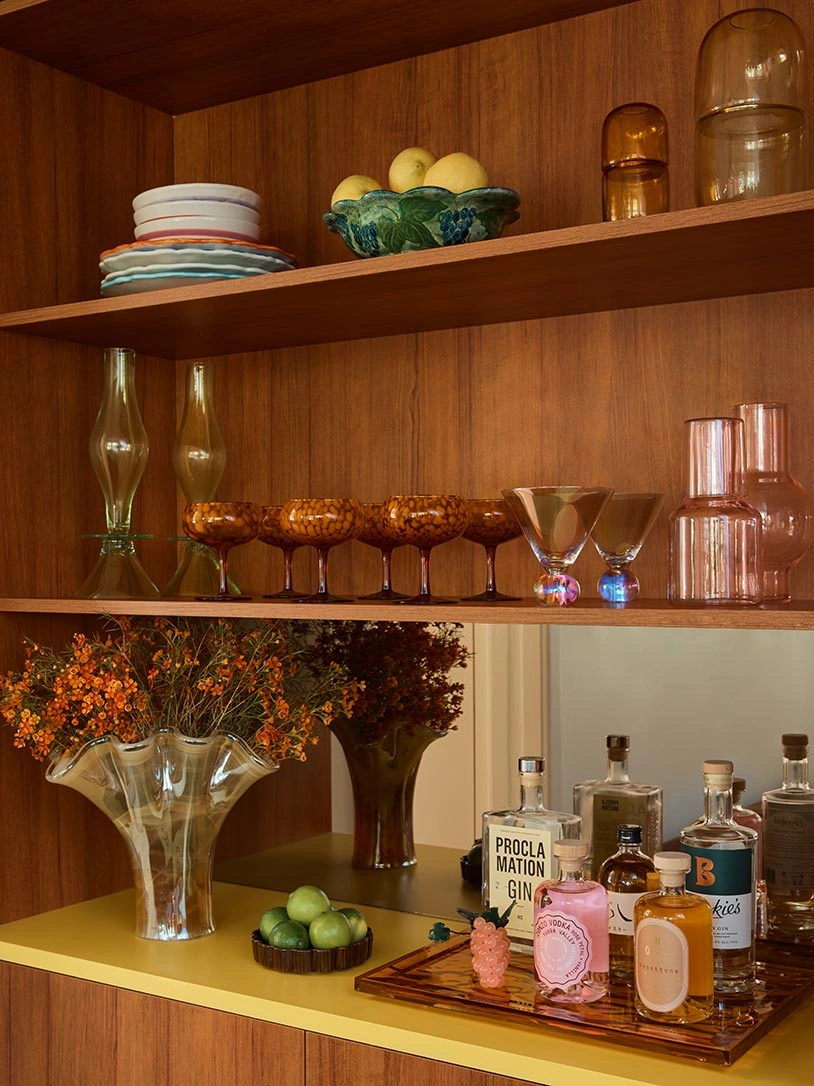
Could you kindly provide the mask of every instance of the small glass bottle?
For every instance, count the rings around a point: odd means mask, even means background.
[[[787,404],[778,402],[758,402],[737,404],[735,412],[744,422],[744,499],[761,514],[763,578],[762,584],[763,602],[788,602],[791,598],[791,570],[807,552],[814,538],[814,507],[806,490],[789,472]]]
[[[699,48],[695,87],[695,133],[696,194],[699,205],[793,192],[806,188],[808,82],[805,46],[800,28],[784,13],[770,8],[754,8],[731,13],[712,25]]]
[[[669,562],[668,599],[693,604],[759,604],[762,599],[761,517],[759,512],[747,503],[743,496],[743,423],[741,418],[694,418],[685,422],[683,501],[669,517]]]
[[[640,896],[634,908],[635,948],[635,1008],[642,1017],[662,1023],[685,1024],[702,1021],[710,1017],[714,1008],[712,909],[706,897],[685,891],[685,879],[691,863],[690,857],[683,852],[660,852],[653,859],[660,883],[659,890]]]
[[[589,874],[597,879],[602,862],[616,851],[618,830],[619,825],[630,824],[642,826],[643,852],[651,855],[660,849],[662,844],[662,790],[659,786],[631,781],[629,767],[630,738],[626,735],[608,735],[606,739],[608,766],[606,780],[588,780],[574,786],[573,796],[574,810],[581,818],[583,837],[589,844]]]
[[[654,889],[654,861],[641,850],[642,828],[638,825],[620,825],[617,832],[618,850],[604,861],[599,870],[598,881],[608,892],[609,914],[610,976],[631,986],[634,979],[634,907],[637,900],[646,892]]]
[[[763,872],[763,819],[759,813],[742,805],[741,801],[746,789],[746,782],[744,778],[733,777],[733,820],[740,825],[753,829],[757,834],[756,865],[755,869],[756,881],[756,937],[762,937],[766,936],[766,885]]]
[[[681,849],[692,858],[686,889],[707,897],[713,909],[713,944],[714,986],[716,993],[723,995],[752,990],[755,977],[755,867],[757,836],[755,830],[738,825],[732,817],[732,789],[733,763],[726,760],[706,760],[704,764],[704,815],[680,833]]]
[[[790,733],[782,735],[783,753],[783,783],[780,788],[768,791],[763,796],[764,846],[764,864],[767,892],[767,933],[769,938],[810,944],[814,943],[814,790],[809,783],[808,760],[808,735]]]
[[[549,1001],[557,1003],[577,1003],[592,1002],[603,997],[608,991],[609,959],[608,894],[598,882],[584,879],[582,871],[587,854],[587,842],[576,840],[558,840],[552,846],[560,869],[559,878],[545,880],[537,887],[534,897],[534,942],[533,947],[536,990]]]
[[[545,763],[542,757],[523,757],[518,760],[520,803],[517,809],[488,812],[483,814],[482,835],[483,878],[482,895],[484,908],[496,907],[501,914],[514,902],[507,927],[513,948],[531,951],[533,936],[533,911],[534,891],[542,880],[556,877],[559,870],[553,853],[553,843],[560,838],[579,838],[580,820],[576,815],[549,811],[544,806],[543,786]]]
[[[603,221],[611,221],[629,219],[669,211],[669,176],[667,162],[667,123],[663,113],[656,107],[646,103],[635,102],[618,106],[605,117],[602,134],[602,179]]]

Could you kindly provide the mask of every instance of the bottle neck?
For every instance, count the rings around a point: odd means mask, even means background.
[[[766,473],[787,473],[788,465],[787,411],[785,403],[748,403],[739,405],[738,412],[744,423],[745,470]]]
[[[627,783],[630,781],[629,770],[629,760],[627,754],[622,759],[617,756],[608,758],[608,770],[607,781],[613,783]]]
[[[583,860],[567,860],[559,859],[560,866],[559,881],[564,882],[585,881],[583,873]]]
[[[543,774],[528,774],[520,773],[520,811],[545,811],[543,788]]]
[[[683,892],[685,888],[685,873],[659,872],[659,877],[660,883],[659,888],[659,892],[663,894],[672,893]]]
[[[732,797],[731,778],[718,777],[716,778],[705,778],[704,789],[705,819],[709,822],[727,822],[732,821],[732,812],[733,804]]]
[[[809,788],[808,758],[799,759],[784,757],[783,764],[783,788],[805,789]]]

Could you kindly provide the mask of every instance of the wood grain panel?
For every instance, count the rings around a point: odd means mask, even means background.
[[[401,1086],[522,1086],[521,1080],[368,1046],[315,1034],[306,1033],[306,1050],[307,1086],[378,1086],[382,1082],[397,1083]]]
[[[202,1082],[253,1082],[262,1071],[262,1081],[270,1086],[293,1086],[304,1081],[303,1034],[299,1030],[24,967],[0,964],[0,1013],[4,1025],[0,1033],[0,1077],[6,1086],[87,1086],[91,1083],[114,1083],[118,1086],[142,1086],[145,1081],[186,1086],[197,1086]]]

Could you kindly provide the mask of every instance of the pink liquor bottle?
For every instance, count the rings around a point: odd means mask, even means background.
[[[560,869],[559,878],[542,881],[534,895],[534,929],[533,952],[536,990],[547,1000],[556,1003],[583,1003],[598,1000],[607,993],[609,980],[609,908],[607,891],[599,883],[583,878],[583,868],[588,852],[587,841],[560,839],[553,843],[552,849]]]

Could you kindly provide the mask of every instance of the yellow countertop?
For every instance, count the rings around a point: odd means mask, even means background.
[[[214,901],[217,931],[209,937],[180,944],[154,943],[134,936],[134,898],[130,890],[0,926],[0,959],[6,961],[416,1055],[553,1086],[720,1086],[733,1083],[766,1086],[811,1086],[814,1076],[809,1033],[814,1027],[814,1000],[807,1001],[728,1069],[692,1061],[642,1053],[589,1039],[568,1037],[545,1025],[505,1023],[355,992],[353,977],[426,943],[431,918],[369,907],[364,910],[374,931],[373,957],[359,969],[322,975],[281,974],[264,969],[253,961],[249,936],[266,907],[285,903],[285,893],[217,882]]]

